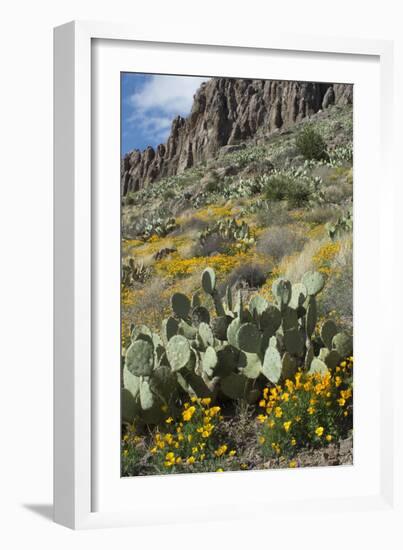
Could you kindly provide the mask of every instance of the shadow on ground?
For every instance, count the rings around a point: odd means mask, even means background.
[[[23,504],[23,507],[28,510],[44,518],[49,521],[53,521],[53,505],[51,504]]]

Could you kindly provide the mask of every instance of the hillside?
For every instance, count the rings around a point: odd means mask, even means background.
[[[302,353],[312,354],[307,365],[314,359],[323,365],[329,351],[322,348],[321,325],[337,327],[343,341],[350,342],[353,322],[352,311],[352,264],[353,136],[352,107],[348,89],[339,90],[330,105],[322,110],[323,99],[332,87],[321,90],[322,103],[316,102],[316,111],[304,116],[297,114],[278,128],[268,130],[267,121],[244,139],[225,138],[225,145],[213,145],[207,154],[207,142],[199,142],[197,162],[182,170],[175,160],[177,173],[143,182],[122,195],[122,337],[123,355],[134,346],[139,331],[145,334],[150,330],[165,341],[166,322],[179,323],[179,334],[185,334],[194,348],[197,369],[203,365],[207,354],[205,347],[198,348],[194,331],[208,310],[217,353],[228,346],[225,333],[220,336],[220,302],[225,301],[226,323],[237,316],[235,303],[240,300],[251,309],[254,295],[264,299],[264,304],[276,302],[275,287],[278,279],[287,280],[297,289],[306,272],[318,273],[325,283],[315,302],[315,325],[312,349]],[[234,409],[227,395],[239,396],[223,380],[244,380],[250,396],[262,392],[265,378],[262,373],[263,358],[259,351],[249,368],[240,366],[236,358],[227,378],[211,378],[200,371],[188,387],[179,375],[179,387],[193,393],[198,376],[204,388],[201,394],[218,403],[224,412],[222,429],[237,449],[238,461],[225,463],[228,469],[264,467],[283,467],[293,455],[300,465],[330,464],[329,452],[334,464],[352,462],[351,445],[338,440],[350,434],[352,408],[348,409],[339,432],[334,431],[327,441],[332,442],[325,456],[319,444],[321,435],[296,447],[297,455],[291,448],[272,457],[255,443],[265,439],[255,422],[258,408]],[[149,441],[138,428],[134,447],[123,444],[128,453],[141,452],[141,464],[135,468],[125,461],[123,468],[124,475],[152,473]],[[213,269],[217,277],[216,291],[210,294],[203,290],[200,277],[205,268]],[[284,353],[284,336],[291,328],[284,319],[277,338],[279,349]],[[297,306],[300,333],[305,331],[306,306]],[[340,360],[352,351],[348,345],[329,353]],[[191,296],[193,317],[180,313]],[[294,350],[293,366],[301,365],[302,352]],[[246,435],[242,440],[236,434],[242,421]],[[341,387],[351,399],[351,390],[347,383]],[[143,421],[150,422],[150,413],[143,409]],[[283,356],[283,365],[291,359],[287,350]],[[178,413],[175,404],[170,413],[174,419]],[[140,404],[132,405],[138,414]],[[245,354],[249,362],[254,353]],[[201,466],[194,471],[208,471]],[[161,464],[161,473],[168,469]]]
[[[180,174],[187,169],[209,160],[216,155],[223,146],[236,144],[253,138],[264,137],[281,128],[287,128],[313,114],[332,105],[346,105],[352,103],[353,89],[351,85],[301,82],[217,78],[209,80],[200,87],[194,97],[191,112],[187,118],[178,116],[173,120],[170,134],[166,143],[158,146],[155,150],[149,145],[143,152],[136,150],[126,154],[122,161],[121,176],[123,196],[132,191],[136,191],[163,177]]]

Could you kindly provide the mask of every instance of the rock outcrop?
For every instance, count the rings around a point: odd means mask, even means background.
[[[274,81],[218,78],[214,78],[202,84],[195,95],[191,112],[187,118],[178,116],[173,120],[170,134],[166,144],[160,144],[155,150],[149,146],[143,151],[135,150],[125,155],[121,165],[121,182],[123,195],[135,191],[163,177],[181,173],[187,168],[215,156],[221,147],[236,144],[254,137],[257,133],[268,135],[277,129],[289,126],[302,119],[334,104],[342,105],[352,103],[353,95],[352,85],[285,81]]]

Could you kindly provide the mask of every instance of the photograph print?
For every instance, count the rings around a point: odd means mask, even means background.
[[[137,476],[333,466],[353,464],[353,88],[352,84],[130,73],[121,74],[121,476]]]

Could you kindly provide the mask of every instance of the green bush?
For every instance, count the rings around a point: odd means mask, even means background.
[[[265,191],[265,195],[268,200],[277,201],[287,200],[290,208],[298,208],[304,206],[309,201],[313,191],[312,186],[308,180],[279,173],[268,178]]]
[[[326,144],[320,133],[316,131],[313,127],[308,125],[304,127],[302,131],[298,135],[296,139],[296,146],[299,153],[307,160],[326,160],[328,157]]]

